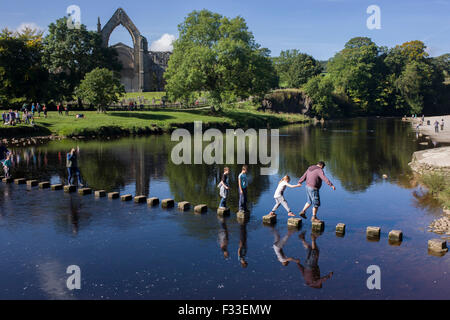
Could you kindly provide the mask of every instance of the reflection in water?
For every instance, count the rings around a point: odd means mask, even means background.
[[[319,256],[320,252],[316,242],[318,235],[311,233],[311,244],[307,243],[305,239],[305,232],[302,232],[299,237],[307,253],[307,257],[303,266],[300,262],[297,264],[304,278],[305,284],[312,288],[320,289],[322,288],[322,284],[332,277],[333,273],[332,271],[324,277],[320,277],[320,269],[318,264]]]
[[[229,236],[228,229],[225,218],[220,217],[219,220],[221,224],[221,229],[219,230],[218,237],[220,247],[224,257],[226,260],[229,256],[228,248]]]
[[[243,223],[241,224],[240,225],[240,238],[239,242],[238,255],[242,268],[247,268],[248,264],[246,260],[247,250],[247,223]]]
[[[66,180],[65,154],[73,147],[80,149],[79,166],[92,189],[169,198],[194,204],[206,203],[211,210],[208,214],[200,216],[136,204],[39,189],[0,183],[0,243],[4,244],[0,253],[0,298],[41,298],[54,297],[95,298],[202,299],[272,299],[374,298],[364,285],[367,267],[376,257],[386,265],[384,276],[389,283],[377,297],[416,298],[447,297],[450,293],[447,271],[450,254],[433,261],[422,248],[432,236],[417,226],[428,226],[432,207],[410,173],[408,165],[413,152],[421,148],[408,124],[399,121],[358,119],[308,127],[292,126],[280,130],[280,176],[261,176],[258,165],[250,165],[249,192],[250,218],[244,222],[235,220],[238,200],[237,178],[241,165],[226,164],[230,169],[230,196],[227,203],[231,208],[231,218],[218,220],[213,210],[217,205],[218,184],[224,165],[175,165],[169,160],[173,143],[168,135],[139,138],[127,138],[115,141],[57,141],[37,147],[15,149],[14,176],[58,183]],[[327,161],[327,174],[340,187],[337,192],[324,195],[328,199],[323,208],[328,226],[341,222],[349,224],[349,231],[344,238],[337,238],[333,229],[327,228],[320,239],[328,244],[319,251],[315,234],[309,243],[301,238],[306,251],[306,260],[300,256],[290,257],[301,243],[291,232],[278,234],[274,229],[275,247],[271,235],[261,223],[261,218],[273,204],[273,193],[281,176],[289,175],[294,179],[319,160]],[[364,242],[364,230],[369,225],[379,225],[384,231],[401,229],[406,236],[402,248],[389,246],[386,237],[376,244]],[[66,279],[65,268],[73,263],[86,270],[82,291],[66,295],[57,280]],[[37,274],[35,264],[54,261],[60,263],[51,274],[42,269]],[[335,271],[340,277],[323,286],[332,274],[320,275],[319,255],[321,268]],[[303,196],[292,196],[289,201],[291,206],[301,208],[304,203]],[[291,285],[300,281],[297,266],[303,275],[306,286]],[[286,225],[287,216],[279,216],[279,225]],[[239,262],[227,258],[234,253],[238,255]],[[247,251],[249,246],[252,251],[249,268]],[[33,284],[25,290],[21,283]],[[287,263],[292,262],[290,267],[279,267]],[[310,223],[303,227],[310,231]],[[421,272],[425,266],[429,272]]]
[[[294,232],[294,230],[290,229],[289,228],[287,233],[284,237],[280,239],[280,236],[277,230],[273,227],[271,229],[274,235],[274,241],[273,248],[277,257],[278,261],[284,266],[288,266],[289,262],[293,261],[300,264],[300,260],[291,257],[287,257],[284,252],[283,248],[291,236]]]

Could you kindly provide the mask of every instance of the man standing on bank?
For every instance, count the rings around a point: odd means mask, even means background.
[[[331,182],[325,175],[323,171],[325,164],[323,161],[319,161],[316,165],[310,166],[304,174],[299,180],[298,184],[302,184],[306,179],[306,184],[307,202],[304,207],[304,209],[300,212],[300,216],[305,219],[307,219],[305,212],[312,204],[313,208],[313,215],[311,221],[320,221],[317,218],[317,212],[320,205],[320,196],[319,191],[322,185],[322,181],[324,181],[334,190],[336,190],[335,186]]]

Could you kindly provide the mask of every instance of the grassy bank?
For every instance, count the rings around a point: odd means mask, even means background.
[[[0,125],[0,137],[18,137],[51,134],[62,136],[108,136],[134,134],[148,134],[162,132],[169,132],[176,128],[191,128],[194,121],[202,121],[205,127],[230,128],[275,128],[294,123],[300,123],[309,121],[303,115],[266,113],[239,109],[231,109],[213,114],[208,110],[166,110],[144,111],[118,111],[101,114],[94,111],[84,111],[85,119],[76,119],[74,111],[68,116],[62,116],[55,112],[49,112],[48,118],[35,118],[35,127],[21,125],[13,127]]]
[[[426,174],[420,177],[420,182],[427,187],[429,191],[433,196],[435,198],[441,202],[446,209],[450,209],[450,181],[443,175],[435,173],[429,173],[431,174]]]

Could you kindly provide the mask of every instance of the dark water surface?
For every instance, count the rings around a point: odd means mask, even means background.
[[[66,180],[65,154],[74,144],[80,147],[80,167],[90,186],[95,189],[188,201],[193,204],[206,203],[210,208],[206,215],[153,208],[137,204],[52,191],[0,183],[0,299],[41,299],[324,299],[384,299],[399,298],[448,299],[450,292],[450,254],[440,257],[428,255],[426,241],[437,236],[425,231],[428,224],[442,213],[440,207],[418,187],[407,166],[414,151],[422,148],[408,124],[392,120],[373,120],[361,119],[309,127],[291,126],[280,131],[280,170],[277,176],[260,176],[258,166],[250,166],[249,198],[252,215],[249,222],[241,225],[236,218],[237,195],[236,178],[240,167],[232,165],[231,217],[222,220],[214,213],[219,201],[217,185],[222,166],[209,165],[174,165],[170,160],[172,143],[169,135],[101,142],[55,142],[35,148],[13,150],[19,155],[15,170],[16,175],[56,183]],[[274,204],[273,194],[281,176],[288,173],[295,183],[309,165],[319,160],[327,161],[326,173],[338,188],[334,193],[326,184],[322,189],[322,205],[318,216],[326,221],[325,233],[317,236],[316,243],[319,249],[318,265],[309,257],[304,245],[311,244],[311,225],[306,221],[300,231],[291,232],[283,249],[286,255],[300,260],[300,265],[294,262],[284,267],[278,260],[273,248],[274,236],[288,236],[287,215],[280,206],[278,222],[274,228],[263,226],[261,217],[269,212]],[[81,290],[69,291],[66,286],[66,267],[78,264],[82,273]],[[296,213],[303,207],[306,198],[304,188],[288,189],[284,195]],[[381,269],[381,290],[367,290],[367,267],[377,264]],[[382,233],[380,242],[369,242],[364,235],[366,226],[381,226]],[[388,244],[387,234],[392,229],[401,229],[405,235],[401,247]],[[348,230],[343,238],[335,236],[335,224],[345,222]],[[225,258],[218,242],[228,237],[229,258]],[[244,269],[238,255],[239,250],[249,266]],[[332,273],[331,279],[323,280],[320,289],[317,280]],[[299,236],[304,232],[305,242]]]

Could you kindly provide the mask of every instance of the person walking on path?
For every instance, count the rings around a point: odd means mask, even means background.
[[[279,183],[274,195],[274,200],[275,198],[276,203],[271,212],[270,211],[270,215],[274,216],[276,215],[276,211],[279,207],[281,205],[285,208],[288,213],[288,216],[294,217],[295,215],[291,210],[289,207],[287,202],[284,197],[284,192],[287,187],[292,188],[302,187],[301,186],[301,184],[295,185],[293,185],[289,184],[290,180],[290,177],[286,175]]]
[[[45,104],[44,104],[42,109],[44,114],[44,118],[47,118],[47,108]]]
[[[240,173],[238,177],[239,195],[239,211],[243,211],[246,212],[248,211],[247,206],[247,189],[248,185],[247,174],[248,168],[245,164],[242,168],[242,172]]]
[[[435,129],[435,133],[439,133],[439,123],[437,119],[434,124]]]
[[[444,120],[442,117],[441,124],[441,131],[445,130],[444,129]]]
[[[229,190],[229,169],[230,168],[226,167],[224,168],[224,172],[221,180],[218,186],[220,189],[220,194],[221,200],[219,206],[219,208],[226,208],[226,200],[228,196]]]
[[[84,185],[83,180],[81,176],[81,173],[78,167],[78,163],[77,154],[76,150],[73,147],[70,152],[67,155],[66,165],[68,170],[68,181],[69,185],[73,185],[73,181],[75,174],[78,178],[78,185],[81,187],[85,186]]]
[[[298,184],[302,184],[305,180],[306,183],[307,202],[304,207],[300,214],[301,218],[307,219],[306,214],[306,210],[311,206],[313,206],[313,215],[311,221],[318,221],[317,217],[317,213],[320,206],[320,195],[319,191],[322,185],[322,181],[324,181],[334,190],[336,190],[335,186],[332,183],[325,175],[323,171],[325,164],[323,161],[319,161],[316,165],[310,166],[304,174],[299,180]]]

